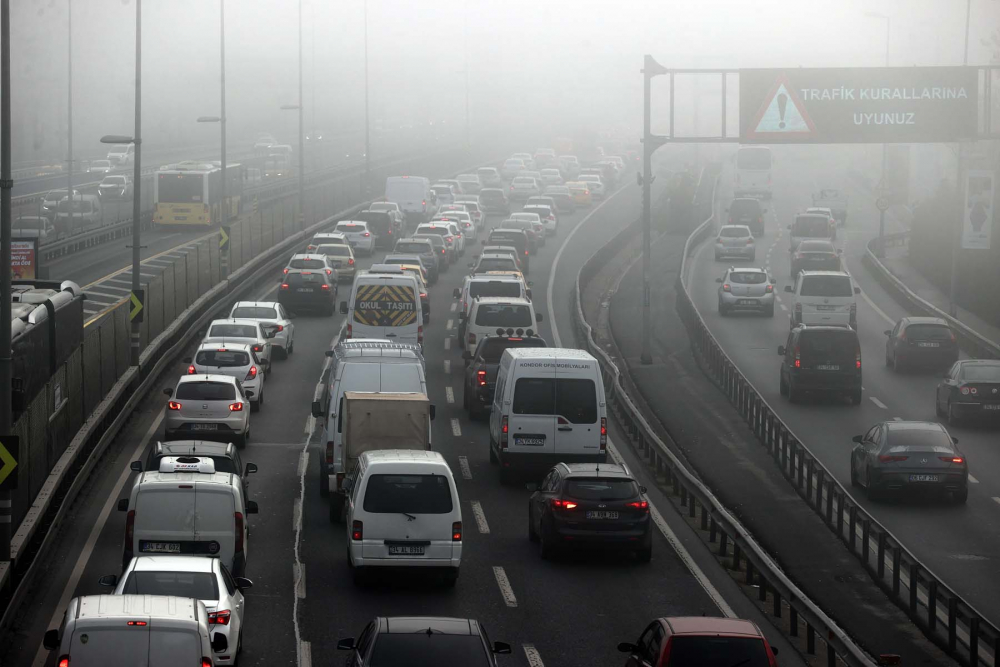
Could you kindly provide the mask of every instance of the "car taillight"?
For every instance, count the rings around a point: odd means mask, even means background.
[[[354,541],[361,541],[363,538],[363,522],[359,520],[353,520],[352,526],[351,539]]]
[[[329,292],[330,288],[329,284],[322,284],[321,286],[321,290],[325,290]]]
[[[328,465],[334,463],[334,441],[330,440],[326,441],[325,454],[325,460]]]
[[[332,275],[333,270],[328,268],[325,270],[327,275]]]
[[[529,253],[527,249],[524,252],[525,255],[527,256]]]
[[[588,194],[588,195],[590,194],[590,190],[589,189],[584,191],[584,194]]]
[[[487,372],[484,370],[478,370],[477,373],[477,381],[479,386],[484,386],[487,384],[486,379]]]
[[[909,458],[907,456],[893,455],[881,455],[878,457],[880,462],[898,462],[907,460]]]
[[[600,448],[602,451],[606,449],[607,439],[607,421],[606,417],[602,417],[600,421]]]
[[[733,221],[733,219],[731,215],[728,219],[728,222],[731,224]]]
[[[58,663],[58,667],[69,667],[70,663],[70,657],[65,655],[59,658]],[[205,658],[203,658],[203,665],[205,664],[204,662]],[[208,664],[211,665],[210,661]]]
[[[262,352],[263,348],[260,344],[256,344],[252,346],[252,350],[257,353]]]
[[[280,289],[283,290],[288,290],[289,288],[289,284],[287,283],[283,283],[280,285]]]
[[[800,348],[795,346],[794,353],[794,364],[795,368],[801,368],[800,352]]]
[[[859,369],[861,368],[861,353],[860,349],[856,349],[856,368]]]
[[[196,374],[196,369],[194,365],[189,365],[187,372],[187,374],[191,375]]]
[[[794,256],[794,258],[798,260],[802,260],[804,258],[804,254],[801,252],[796,252]]]
[[[767,284],[765,288],[766,293],[772,293],[773,291],[774,286],[770,284]]]
[[[202,657],[201,664],[202,667],[212,667],[212,662],[210,658],[206,657]]]
[[[748,238],[746,242],[746,245],[752,245],[754,241],[752,237],[750,238]]]
[[[625,504],[627,507],[648,512],[649,506],[648,501],[644,500],[634,501]]]
[[[508,448],[508,434],[509,428],[508,421],[508,417],[505,416],[502,418],[501,431],[500,447],[504,450]]]
[[[452,540],[457,542],[462,540],[462,521],[453,522],[453,527]]]
[[[135,515],[135,510],[129,510],[127,516],[124,537],[125,551],[127,555],[131,556],[133,547]]]
[[[353,265],[355,262],[354,258],[349,258],[348,260],[348,264],[351,265]]]
[[[288,274],[289,270],[287,267],[283,269],[283,273],[286,275]]]
[[[258,370],[257,366],[251,366],[246,377],[245,376],[245,381],[249,381],[257,378]]]
[[[964,386],[960,388],[960,390],[961,394],[966,395],[970,394],[970,389]]]
[[[730,292],[731,288],[730,284],[726,283],[724,283],[722,287],[723,291],[726,292]]]
[[[467,344],[473,349],[476,344],[476,334],[472,333],[468,333],[468,342]]]
[[[418,344],[422,345],[424,336],[423,335],[423,327],[422,325],[418,325],[417,338]]]
[[[353,330],[352,323],[348,323],[347,325],[346,334],[346,338],[350,339],[351,337],[352,339]]]
[[[956,337],[953,331],[949,330],[950,340],[952,343],[956,343],[957,341]]]
[[[234,402],[229,405],[229,410],[232,412],[238,412],[243,410],[243,402]]]
[[[420,294],[420,298],[422,299],[426,299],[428,295],[424,292],[421,292]]]
[[[370,235],[370,233],[368,232],[364,232],[363,236],[365,237],[369,237]]]
[[[446,248],[442,248],[441,252],[442,254],[446,254]]]
[[[180,410],[182,406],[183,405],[178,402],[177,402],[170,400],[172,401],[168,401],[168,409],[171,410]]]
[[[965,462],[963,457],[938,457],[945,462],[961,464]]]
[[[243,514],[239,512],[234,512],[235,524],[235,553],[242,553],[244,549],[244,518]]]
[[[209,612],[208,617],[208,621],[209,625],[228,625],[230,620],[231,614],[230,610],[219,610],[221,611]]]
[[[553,509],[568,510],[575,509],[578,505],[578,503],[572,501],[555,498],[551,500],[551,505]]]

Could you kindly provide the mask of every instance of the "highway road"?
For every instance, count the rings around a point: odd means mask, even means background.
[[[878,231],[878,216],[871,193],[859,189],[846,175],[848,163],[840,159],[821,163],[798,160],[794,147],[776,153],[773,200],[767,203],[766,235],[757,241],[757,265],[766,265],[776,279],[779,306],[773,319],[740,314],[722,319],[717,312],[717,279],[731,262],[714,262],[710,242],[696,250],[690,269],[690,294],[712,332],[745,375],[809,449],[850,489],[849,462],[853,436],[884,420],[937,420],[933,401],[939,374],[923,372],[896,373],[885,367],[885,330],[906,313],[868,275],[860,260],[866,244]],[[839,230],[837,244],[843,247],[846,265],[863,291],[857,305],[863,364],[863,400],[860,407],[812,398],[796,406],[779,396],[777,346],[785,342],[789,325],[789,301],[783,289],[790,281],[787,227],[796,211],[811,205],[810,194],[821,187],[847,187],[852,201],[847,226]],[[902,498],[872,503],[864,498],[863,489],[853,495],[883,524],[940,577],[989,618],[1000,621],[1000,580],[995,573],[1000,551],[1000,454],[995,427],[970,425],[948,428],[969,460],[971,485],[967,506],[928,498]],[[727,167],[720,182],[719,206],[724,209],[732,199],[732,171]]]
[[[648,479],[643,465],[625,448],[615,449],[650,488],[650,500],[663,519],[655,536],[652,562],[645,565],[601,554],[578,555],[561,562],[542,561],[525,528],[527,488],[501,486],[488,460],[487,425],[469,421],[461,407],[462,361],[455,339],[457,321],[451,289],[459,285],[470,252],[431,289],[432,318],[424,333],[430,399],[438,406],[433,441],[455,471],[462,504],[466,544],[461,573],[456,589],[442,589],[415,576],[394,580],[390,587],[356,588],[344,559],[345,528],[329,524],[326,502],[319,497],[316,459],[321,450],[309,405],[329,347],[340,329],[343,316],[296,318],[295,354],[275,366],[263,408],[252,416],[252,437],[243,459],[258,464],[260,472],[251,478],[251,497],[260,504],[260,513],[251,520],[248,573],[255,585],[248,595],[243,665],[330,664],[343,658],[336,651],[337,638],[356,635],[374,615],[429,614],[479,618],[494,640],[510,642],[516,650],[500,664],[554,665],[623,663],[615,644],[634,640],[650,618],[664,615],[729,613],[754,619],[781,652],[781,665],[805,664],[742,593]],[[52,661],[39,645],[43,631],[57,625],[70,596],[100,592],[97,577],[118,571],[125,516],[113,507],[132,482],[127,462],[143,457],[151,441],[162,437],[163,396],[155,393],[146,400],[107,455],[60,531],[55,552],[67,555],[50,561],[19,618],[15,642],[0,660],[4,664],[41,666]],[[563,218],[557,235],[531,260],[536,309],[546,315],[539,332],[551,342],[573,347],[569,291],[579,268],[592,253],[639,214],[640,194],[626,175],[623,188],[602,205]],[[163,374],[161,385],[170,386],[184,367],[177,362]],[[271,298],[276,284],[270,278],[260,283],[258,298]],[[301,584],[294,586],[293,566],[299,563]],[[611,442],[626,440],[612,427]]]

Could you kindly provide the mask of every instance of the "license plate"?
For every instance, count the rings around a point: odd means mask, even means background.
[[[935,482],[939,481],[938,475],[923,475],[918,474],[914,475],[909,475],[909,482]]]
[[[586,519],[619,519],[619,512],[615,511],[586,511]]]
[[[757,301],[754,299],[739,299],[738,304],[741,305],[756,305]]]
[[[996,411],[1000,410],[1000,404],[983,404],[983,406],[982,406],[984,410],[989,410]]]
[[[916,345],[919,347],[928,348],[936,348],[940,347],[940,343],[934,342],[920,342]]]
[[[388,545],[388,555],[424,555],[424,545]]]
[[[522,436],[514,435],[514,442],[515,446],[544,446],[546,438],[544,435],[520,435]]]
[[[179,543],[151,542],[143,542],[141,546],[141,551],[145,553],[165,553],[178,554],[182,551]]]
[[[838,371],[841,367],[838,365],[823,364],[821,365],[817,365],[816,368],[817,370],[832,371]]]
[[[816,307],[817,311],[821,311],[826,312],[831,311],[835,311],[839,308],[837,306],[825,305],[817,305]]]
[[[205,423],[203,424],[197,423],[190,425],[190,429],[196,431],[213,431],[218,429],[218,424],[212,423]]]
[[[314,292],[314,288],[297,288],[296,292],[310,293]]]

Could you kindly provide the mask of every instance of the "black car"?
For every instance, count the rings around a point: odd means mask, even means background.
[[[849,327],[805,325],[801,323],[790,331],[786,344],[778,347],[778,354],[783,357],[780,370],[779,393],[795,403],[807,392],[842,395],[849,398],[853,405],[860,405],[862,398],[861,348],[857,332]]]
[[[388,212],[365,210],[353,215],[353,219],[367,222],[369,228],[376,238],[375,243],[375,248],[392,248],[397,240],[402,234],[402,230],[397,221]]]
[[[728,214],[728,224],[733,225],[744,225],[748,226],[755,237],[763,236],[765,232],[764,221],[764,215],[768,210],[761,207],[759,200],[752,198],[741,198],[734,199],[727,210]]]
[[[584,463],[560,463],[552,468],[529,499],[528,518],[528,534],[531,541],[540,543],[542,558],[550,558],[565,546],[581,547],[585,545],[613,547],[634,552],[639,562],[650,562],[652,549],[652,525],[646,491],[624,465]]]
[[[957,440],[951,437],[943,426],[935,422],[886,421],[875,425],[863,435],[853,436],[855,445],[851,453],[851,486],[864,486],[869,500],[879,500],[885,493],[911,491],[923,495],[933,491],[939,494],[950,493],[957,504],[966,503],[968,495],[968,467],[966,457],[956,448]]]
[[[936,411],[939,416],[946,417],[950,425],[955,425],[960,419],[978,417],[1000,417],[1000,360],[967,359],[957,361],[945,374],[936,391]]]
[[[439,267],[441,262],[432,240],[426,239],[417,239],[410,237],[398,240],[393,249],[394,254],[419,255],[422,264],[427,271],[428,283],[433,284],[437,282],[439,275]]]
[[[823,240],[803,240],[791,254],[791,278],[795,279],[801,271],[814,271],[818,270],[841,271],[841,251],[835,247],[831,241]]]
[[[547,347],[545,340],[536,336],[516,336],[498,335],[481,339],[474,352],[466,350],[462,353],[466,363],[464,384],[463,405],[473,419],[482,419],[488,416],[493,400],[500,360],[505,349],[519,347]]]
[[[448,268],[454,261],[449,255],[449,249],[444,237],[437,234],[415,234],[409,238],[416,239],[422,239],[429,240],[433,246],[435,258],[439,260],[438,267],[438,272],[446,272]],[[404,252],[400,249],[399,252]]]
[[[516,229],[507,229],[500,228],[492,230],[487,240],[482,241],[482,245],[502,245],[514,247],[517,251],[523,274],[527,275],[529,271],[529,242],[527,234],[524,230]]]
[[[887,367],[900,371],[907,367],[948,368],[959,360],[960,352],[956,337],[950,326],[944,319],[931,317],[904,317],[897,322],[893,329],[884,332],[887,337],[885,361]]]
[[[480,206],[484,214],[498,214],[509,215],[510,211],[509,203],[506,195],[503,189],[499,188],[485,188],[480,191],[479,196]]]
[[[395,665],[406,665],[414,667],[428,667],[442,665],[478,667],[496,667],[496,654],[511,654],[511,646],[503,642],[490,642],[486,630],[478,620],[440,617],[378,617],[368,624],[357,639],[349,638],[338,640],[337,649],[351,652],[346,664],[352,667],[375,667]]]
[[[244,496],[248,499],[248,476],[259,471],[255,463],[243,463],[239,450],[233,443],[195,440],[174,440],[172,441],[158,441],[151,450],[144,465],[141,460],[131,462],[130,469],[137,472],[158,470],[160,460],[165,457],[192,456],[212,459],[217,472],[234,474],[242,478]]]
[[[336,275],[328,275],[323,271],[319,271],[296,269],[289,269],[283,277],[278,293],[278,300],[289,312],[314,311],[326,316],[332,316],[335,311],[338,289],[338,283]]]

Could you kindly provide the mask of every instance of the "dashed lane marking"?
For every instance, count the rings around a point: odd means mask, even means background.
[[[453,387],[445,387],[446,402],[449,404],[454,404],[455,400]]]
[[[444,349],[446,350],[450,350],[451,348],[451,338],[447,336],[444,340]]]
[[[507,576],[502,566],[493,566],[493,571],[502,596],[507,606],[513,608],[518,607],[516,598]]]
[[[522,646],[528,663],[530,667],[544,667],[544,664],[540,655],[540,654],[533,644],[523,644]]]
[[[450,312],[456,312],[457,310],[457,302],[453,302],[450,306]]]
[[[298,667],[312,667],[311,656],[311,642],[300,641],[299,646],[299,660]]]
[[[785,304],[781,303],[783,304],[779,304],[781,309],[786,312],[788,311],[788,307]]]
[[[979,480],[972,475],[970,473],[968,476],[968,480],[970,483],[977,484],[979,483]]]
[[[478,529],[481,534],[489,534],[490,530],[483,510],[479,501],[471,501],[471,505]]]
[[[892,420],[897,421],[902,421],[902,418],[898,416],[892,418],[894,419]]]
[[[306,566],[303,564],[293,564],[293,580],[297,581],[296,588],[296,596],[300,599],[306,599]]]
[[[451,361],[449,360],[445,360],[443,361],[443,365],[444,373],[446,374],[450,374],[451,370]]]
[[[454,325],[454,320],[450,319],[446,321],[446,330],[452,330]]]
[[[472,479],[472,474],[471,469],[466,456],[459,456],[459,464],[463,479],[470,480]]]
[[[457,418],[453,418],[449,421],[451,421],[451,429],[454,437],[461,437],[461,429],[459,420]]]
[[[1000,497],[992,497],[992,500],[998,504],[1000,504]]]
[[[869,399],[877,406],[882,409],[887,409],[887,406],[883,403],[877,398],[870,395]]]

